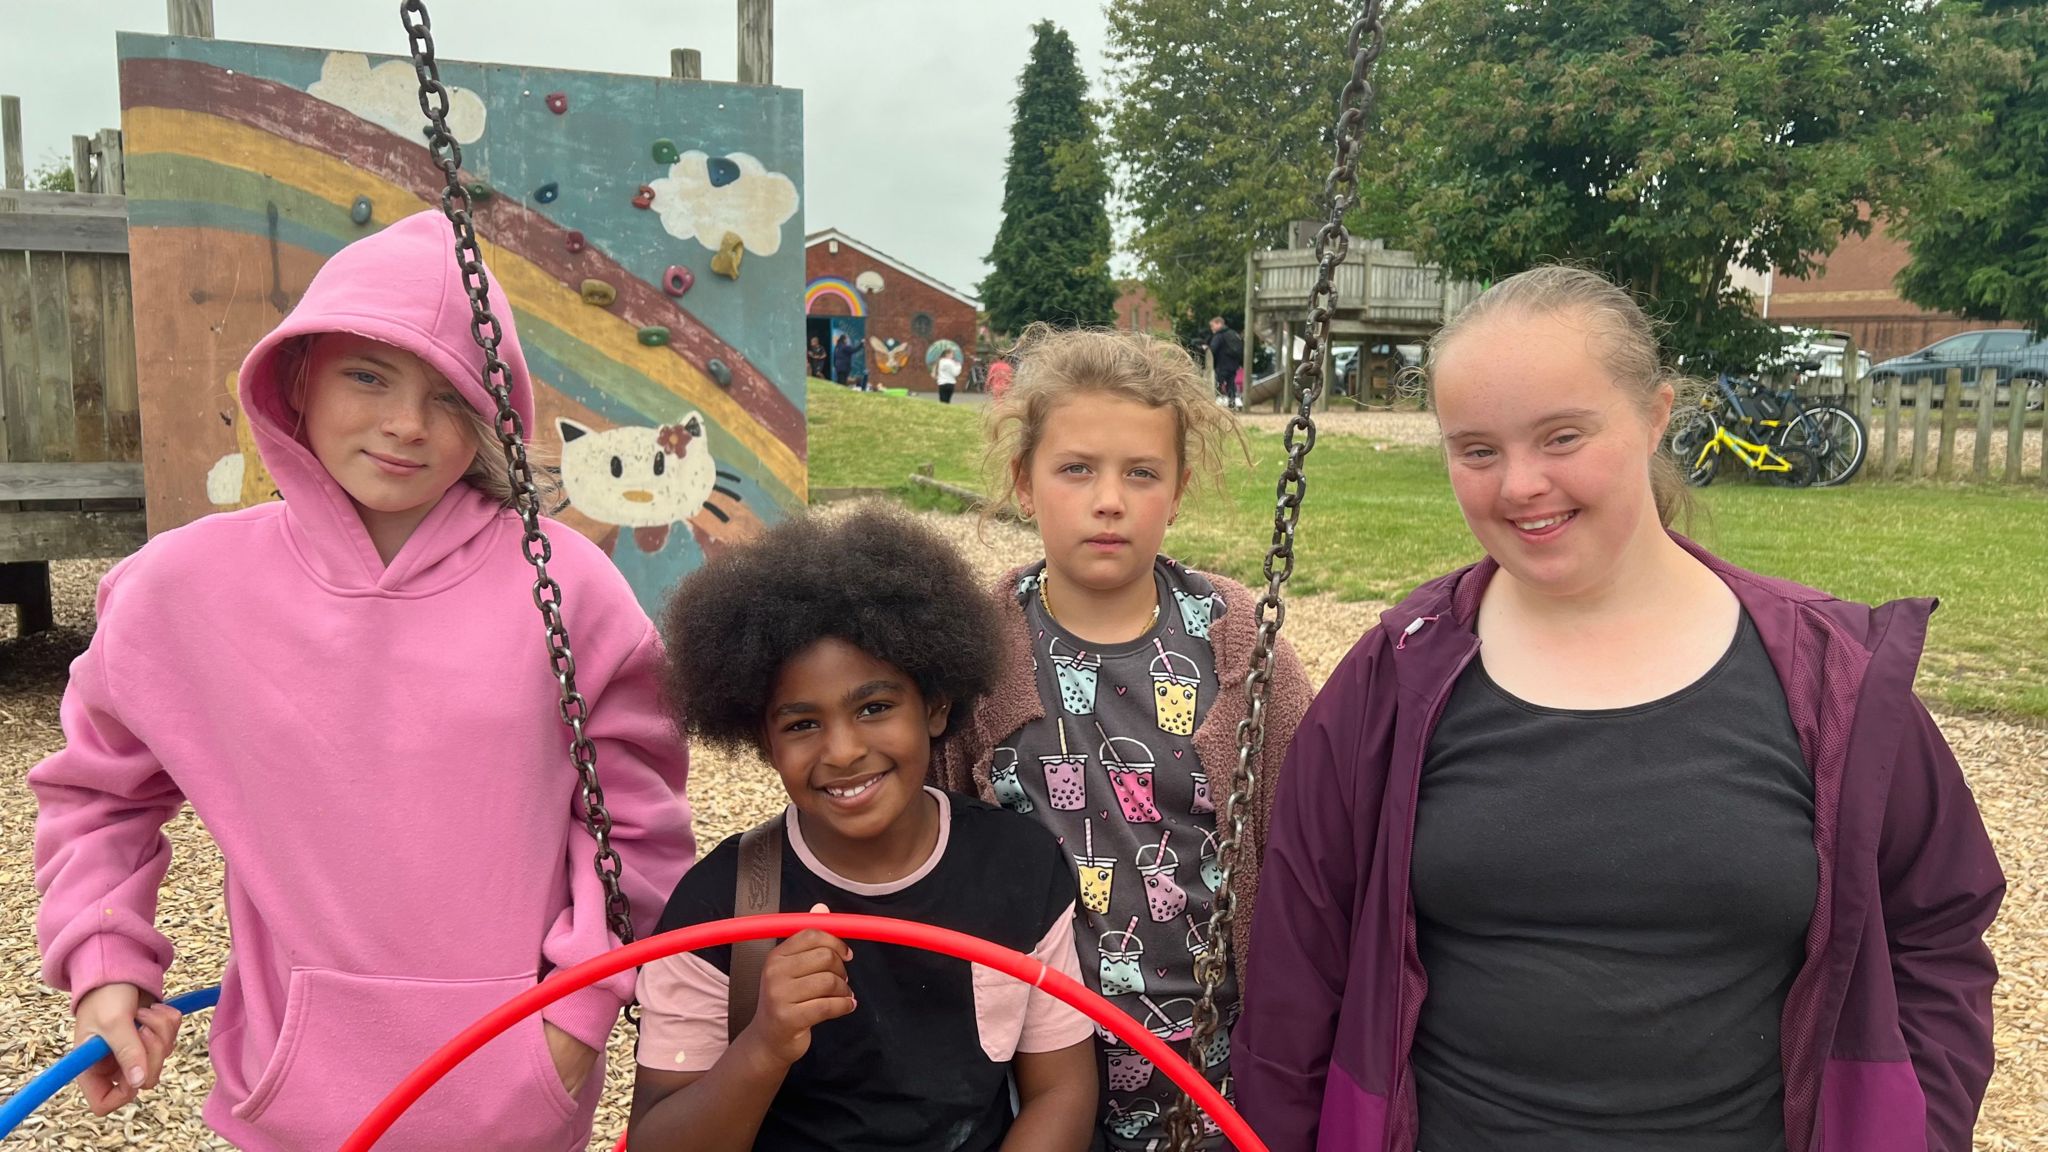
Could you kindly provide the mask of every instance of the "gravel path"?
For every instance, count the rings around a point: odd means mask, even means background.
[[[2048,1147],[2048,855],[2048,729],[1968,718],[1942,718],[1942,724],[1975,788],[2012,885],[2003,914],[1991,937],[2005,974],[1997,995],[1999,1067],[1979,1130],[1977,1148],[2005,1152]],[[29,640],[13,640],[11,619],[0,625],[0,1017],[11,1025],[0,1038],[0,1091],[9,1091],[60,1056],[70,1035],[65,1002],[40,984],[33,935],[35,896],[29,862],[34,805],[22,779],[30,766],[62,745],[57,712],[68,665],[90,637],[93,590],[107,563],[77,562],[56,565],[58,630]],[[68,1091],[33,1117],[13,1147],[72,1152],[82,1149],[226,1149],[199,1124],[200,1105],[210,1086],[203,1027],[189,1026],[158,1090],[112,1118],[94,1119]],[[179,947],[169,984],[181,990],[214,982],[224,959],[226,940],[219,857],[189,810],[170,826],[175,859],[163,890],[159,921]],[[765,767],[701,754],[694,761],[691,792],[704,848],[770,814],[782,803],[779,785]],[[1306,597],[1290,603],[1287,631],[1318,683],[1376,617],[1380,606]],[[1034,557],[1035,536],[1001,523],[981,531],[970,517],[929,516],[989,577]],[[623,1127],[631,1051],[622,1028],[611,1045],[612,1087],[590,1148],[609,1149]],[[1374,437],[1414,436],[1415,414],[1343,414],[1331,425]]]

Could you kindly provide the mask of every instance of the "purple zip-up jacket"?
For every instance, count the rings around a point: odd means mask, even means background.
[[[1875,609],[1735,568],[1683,539],[1679,541],[1726,582],[1755,623],[1779,677],[1814,784],[1819,896],[1806,938],[1806,959],[1786,999],[1780,1039],[1788,1152],[1966,1152],[1993,1063],[1991,995],[1997,969],[1983,937],[2003,897],[2004,879],[1962,771],[1912,686],[1934,600],[1900,600]],[[1418,1126],[1409,1054],[1428,980],[1418,957],[1410,878],[1417,790],[1427,747],[1456,680],[1480,650],[1473,620],[1496,565],[1490,559],[1427,584],[1380,618],[1335,670],[1301,724],[1281,773],[1232,1064],[1239,1109],[1275,1152],[1328,1149],[1410,1152]]]

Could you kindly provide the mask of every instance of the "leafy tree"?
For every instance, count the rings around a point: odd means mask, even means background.
[[[1085,80],[1070,36],[1047,20],[1034,26],[1035,43],[1020,82],[1003,203],[1004,217],[989,259],[992,269],[980,289],[993,328],[1013,334],[1041,319],[1064,326],[1114,324],[1117,293],[1110,274],[1111,230],[1106,202],[1110,189]]]
[[[1937,141],[1942,146],[1927,159],[1895,225],[1911,250],[1911,261],[1898,280],[1904,296],[1918,304],[1979,319],[2020,322],[2048,330],[2048,158],[2048,16],[2037,0],[1985,0],[1977,5],[1945,4],[1959,85],[1970,91],[1960,115],[1945,123]]]
[[[1116,91],[1107,124],[1122,203],[1134,226],[1129,242],[1164,310],[1184,337],[1206,334],[1207,318],[1220,314],[1241,328],[1246,254],[1253,250],[1284,246],[1288,222],[1322,216],[1321,183],[1331,164],[1329,140],[1339,93],[1348,74],[1346,43],[1353,5],[1336,0],[1110,0],[1107,6],[1112,81]]]
[[[1380,125],[1391,159],[1382,179],[1369,179],[1363,225],[1418,249],[1458,277],[1497,278],[1541,261],[1563,259],[1594,267],[1635,291],[1668,327],[1671,349],[1708,366],[1746,365],[1775,341],[1747,295],[1729,284],[1733,267],[1811,274],[1846,233],[1868,233],[1865,206],[1884,212],[1926,155],[1929,117],[1945,105],[1941,67],[1928,30],[1937,17],[1920,0],[1453,0],[1416,0],[1394,14],[1381,79],[1386,99]]]
[[[77,190],[74,174],[68,162],[51,161],[37,168],[28,181],[30,187],[38,191],[53,192],[72,192]]]

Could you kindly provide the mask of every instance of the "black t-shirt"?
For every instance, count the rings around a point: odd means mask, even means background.
[[[1423,1152],[1768,1152],[1785,1148],[1779,1036],[1784,999],[1804,957],[1804,938],[1818,894],[1813,789],[1782,690],[1753,624],[1745,614],[1727,655],[1698,682],[1665,699],[1625,710],[1571,711],[1536,707],[1506,694],[1476,660],[1456,685],[1428,751],[1420,788],[1412,877],[1420,955],[1429,980],[1412,1054]]]
[[[1089,1037],[1088,1019],[1023,983],[952,957],[891,945],[849,940],[854,956],[847,975],[858,1006],[852,1014],[814,1027],[810,1049],[790,1070],[758,1133],[756,1152],[824,1152],[830,1150],[981,1152],[998,1147],[1012,1120],[1007,1071],[1015,1051],[1057,1051]],[[860,884],[835,876],[810,853],[792,811],[782,861],[781,911],[806,912],[823,903],[830,912],[885,916],[948,928],[1044,959],[1051,967],[1079,976],[1071,929],[1077,889],[1073,868],[1055,838],[1030,820],[977,800],[927,789],[944,801],[939,842],[926,866],[893,885]],[[639,980],[644,1011],[638,1062],[653,1067],[696,1072],[708,1068],[725,1048],[724,995],[731,962],[731,947],[718,947],[648,965]],[[723,842],[683,877],[662,915],[659,931],[730,918],[734,914],[739,836]]]

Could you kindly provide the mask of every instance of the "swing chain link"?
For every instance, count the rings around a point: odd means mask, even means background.
[[[597,775],[596,750],[586,730],[590,706],[576,686],[576,668],[562,611],[562,587],[547,571],[553,548],[540,523],[541,502],[526,449],[523,420],[512,404],[508,369],[497,353],[503,331],[491,310],[488,282],[471,214],[471,196],[461,177],[461,150],[447,124],[450,96],[440,80],[425,0],[402,0],[401,13],[419,86],[421,108],[428,119],[429,152],[446,179],[440,204],[455,233],[457,261],[471,307],[471,332],[486,357],[484,384],[497,405],[496,426],[523,527],[523,552],[535,575],[532,598],[543,620],[550,668],[560,690],[559,717],[571,734],[570,755],[579,780],[582,819],[595,844],[594,866],[604,890],[607,925],[622,945],[635,940],[629,902],[621,884],[622,860],[610,842],[613,825]]]
[[[1324,386],[1322,350],[1328,346],[1330,323],[1337,304],[1336,272],[1348,254],[1350,238],[1342,222],[1358,201],[1358,164],[1364,131],[1375,100],[1369,73],[1384,48],[1383,0],[1362,0],[1349,34],[1351,73],[1341,93],[1334,135],[1335,161],[1322,190],[1329,216],[1315,237],[1319,271],[1309,298],[1309,325],[1293,385],[1298,408],[1282,435],[1287,460],[1277,485],[1272,542],[1262,567],[1268,585],[1258,604],[1259,628],[1245,689],[1247,712],[1238,725],[1239,756],[1217,825],[1224,832],[1215,852],[1220,879],[1208,927],[1207,948],[1194,962],[1201,993],[1195,1003],[1188,1061],[1206,1076],[1216,1039],[1226,1026],[1215,999],[1230,970],[1236,899],[1233,875],[1252,804],[1265,743],[1266,697],[1273,675],[1278,637],[1287,613],[1282,591],[1295,570],[1294,541],[1306,487],[1304,460],[1316,443],[1314,407]],[[1183,1094],[1168,1114],[1168,1149],[1187,1152],[1200,1146],[1205,1132],[1192,1098]]]

